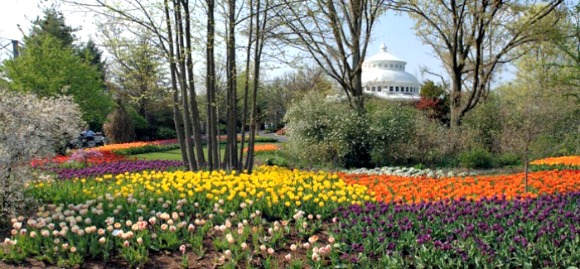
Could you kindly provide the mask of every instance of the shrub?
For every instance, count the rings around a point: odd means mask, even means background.
[[[135,139],[135,128],[131,117],[126,110],[123,105],[119,103],[121,101],[118,101],[117,108],[107,116],[107,120],[105,124],[103,124],[103,130],[107,138],[109,143],[121,143],[130,142]]]
[[[510,166],[521,165],[522,163],[521,157],[515,154],[511,153],[504,153],[500,155],[499,155],[496,160],[496,164],[501,167],[508,166]]]
[[[457,137],[454,131],[449,129],[441,124],[438,120],[429,118],[425,113],[420,113],[414,117],[415,128],[414,133],[407,141],[405,145],[402,149],[408,157],[412,163],[421,163],[431,167],[439,166],[450,167],[456,166],[455,158],[456,152],[459,147],[458,140],[453,138]]]
[[[462,152],[459,156],[460,165],[466,168],[489,168],[493,167],[493,155],[484,149],[480,148],[474,148],[464,152]]]
[[[405,164],[411,156],[404,154],[408,141],[412,141],[415,134],[415,124],[414,119],[418,114],[414,108],[396,104],[389,103],[373,111],[369,112],[370,122],[370,141],[372,148],[370,155],[374,164],[379,166]]]
[[[175,129],[165,127],[161,127],[157,130],[156,137],[159,139],[171,139],[177,137],[177,133],[176,133]]]
[[[12,92],[0,87],[0,220],[14,214],[16,210],[24,206],[25,198],[23,194],[24,185],[32,176],[27,164],[34,158],[52,157],[56,149],[62,147],[79,133],[85,123],[81,119],[82,114],[78,105],[69,97],[39,98],[35,95]]]
[[[352,167],[368,165],[370,159],[369,154],[370,146],[368,138],[369,132],[369,123],[365,113],[354,110],[344,103],[329,100],[317,94],[313,93],[308,95],[289,109],[285,117],[287,132],[289,138],[286,149],[290,154],[310,165],[315,164]]]
[[[472,110],[467,113],[462,122],[464,129],[468,132],[472,134],[468,142],[471,146],[476,145],[483,148],[489,152],[496,153],[500,152],[500,135],[503,130],[503,119],[501,113],[497,112],[501,110],[500,105],[499,98],[492,94],[486,101],[486,102],[477,106]]]
[[[255,137],[255,142],[258,143],[274,143],[278,142],[278,139],[274,137],[258,136]],[[240,138],[238,138],[238,141],[240,141]],[[249,139],[246,139],[246,143],[248,140]]]

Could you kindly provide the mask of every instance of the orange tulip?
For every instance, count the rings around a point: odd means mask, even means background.
[[[528,179],[529,193],[524,193],[523,173],[503,175],[456,177],[437,179],[422,177],[407,177],[387,175],[339,174],[347,183],[364,185],[369,187],[369,192],[375,191],[376,200],[389,202],[401,200],[404,202],[413,203],[424,201],[433,201],[445,199],[454,199],[463,198],[476,200],[496,196],[505,196],[507,200],[516,197],[533,197],[543,194],[563,193],[580,190],[580,170],[563,170],[559,171],[543,171],[530,173]]]

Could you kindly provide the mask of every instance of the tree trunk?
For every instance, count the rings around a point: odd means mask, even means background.
[[[460,126],[462,114],[461,107],[461,101],[462,97],[461,92],[461,70],[454,70],[452,78],[453,81],[452,86],[452,90],[450,102],[450,123],[452,129],[456,129]]]
[[[207,91],[207,103],[208,131],[207,135],[208,141],[208,165],[211,170],[216,169],[220,166],[218,154],[219,149],[218,126],[219,123],[217,117],[216,109],[215,64],[214,49],[215,27],[214,11],[215,7],[215,0],[207,0],[207,40],[206,47],[207,75],[206,79]]]
[[[185,51],[183,27],[182,23],[183,21],[181,12],[181,6],[178,1],[174,1],[175,6],[176,32],[177,43],[176,41],[176,57],[179,63],[179,78],[181,93],[183,114],[182,118],[184,125],[184,132],[185,150],[187,157],[187,161],[190,170],[198,170],[197,163],[193,150],[192,130],[189,103],[188,99],[187,78],[186,76],[187,70],[185,63]]]
[[[187,68],[189,91],[189,101],[191,109],[191,114],[192,124],[191,124],[193,128],[192,132],[194,143],[197,165],[198,168],[202,168],[206,166],[205,161],[203,150],[203,145],[201,133],[201,129],[198,103],[197,103],[195,86],[194,79],[193,66],[192,53],[193,49],[191,45],[191,33],[190,18],[189,1],[187,0],[185,3],[185,18],[186,28],[185,32],[186,36],[187,64]]]
[[[254,162],[254,149],[257,125],[257,98],[259,83],[259,71],[261,59],[261,55],[264,39],[263,30],[263,26],[265,23],[265,17],[260,21],[261,4],[260,0],[256,1],[256,12],[255,17],[256,33],[254,53],[254,59],[253,80],[254,78],[252,101],[252,109],[250,119],[250,135],[248,144],[248,148],[246,166],[248,173],[252,173]]]
[[[168,57],[170,60],[170,69],[171,81],[173,92],[173,115],[174,123],[181,151],[182,159],[186,168],[190,167],[186,150],[185,138],[183,132],[183,122],[181,118],[181,112],[179,108],[179,101],[177,81],[176,74],[177,67],[175,62],[174,47],[173,35],[172,34],[171,19],[169,11],[169,0],[164,0],[164,7],[166,24],[168,31]]]
[[[248,41],[246,51],[246,57],[244,91],[244,99],[242,112],[241,131],[240,151],[238,163],[238,171],[245,167],[243,160],[244,160],[244,154],[245,138],[247,121],[248,109],[249,88],[250,70],[249,72],[250,67],[251,49],[252,42],[253,36],[253,0],[249,0],[250,13],[252,14],[249,21],[248,37]]]
[[[237,74],[236,69],[235,35],[235,8],[236,0],[228,0],[228,24],[227,47],[227,138],[226,153],[224,157],[225,169],[237,169],[237,136],[236,132],[237,104],[236,88],[237,84],[236,79]]]

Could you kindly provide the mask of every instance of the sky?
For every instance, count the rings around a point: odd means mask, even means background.
[[[441,62],[434,54],[430,47],[423,44],[412,29],[414,22],[406,15],[397,15],[392,12],[388,12],[380,19],[373,32],[373,38],[367,49],[367,58],[379,52],[381,43],[385,44],[388,52],[407,62],[406,71],[416,76],[419,81],[430,79],[438,82],[439,78],[425,74],[421,74],[420,69],[424,66],[433,72],[445,75]],[[0,14],[0,49],[0,61],[11,57],[11,49],[10,40],[22,40],[22,34],[17,25],[27,34],[32,21],[42,14],[42,9],[49,5],[51,1],[43,0],[0,0],[1,5]],[[63,13],[69,26],[83,28],[75,34],[83,41],[87,41],[90,36],[95,37],[95,28],[92,16],[86,13],[76,11],[72,8],[60,3],[60,9]]]

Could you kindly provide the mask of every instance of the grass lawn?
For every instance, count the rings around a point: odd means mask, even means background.
[[[154,152],[141,154],[131,155],[131,157],[135,157],[139,159],[152,160],[176,160],[180,161],[182,160],[181,151],[180,149],[176,149],[172,150],[159,152]],[[222,159],[225,153],[225,144],[220,144],[220,155]],[[204,146],[204,154],[207,159],[207,147]],[[272,143],[256,143],[256,145],[263,144],[274,144]],[[238,146],[238,151],[239,149],[239,144]]]
[[[181,161],[182,159],[181,150],[179,149],[175,149],[173,150],[158,152],[146,153],[142,154],[132,155],[132,157],[135,157],[139,159],[152,160],[174,160]]]

